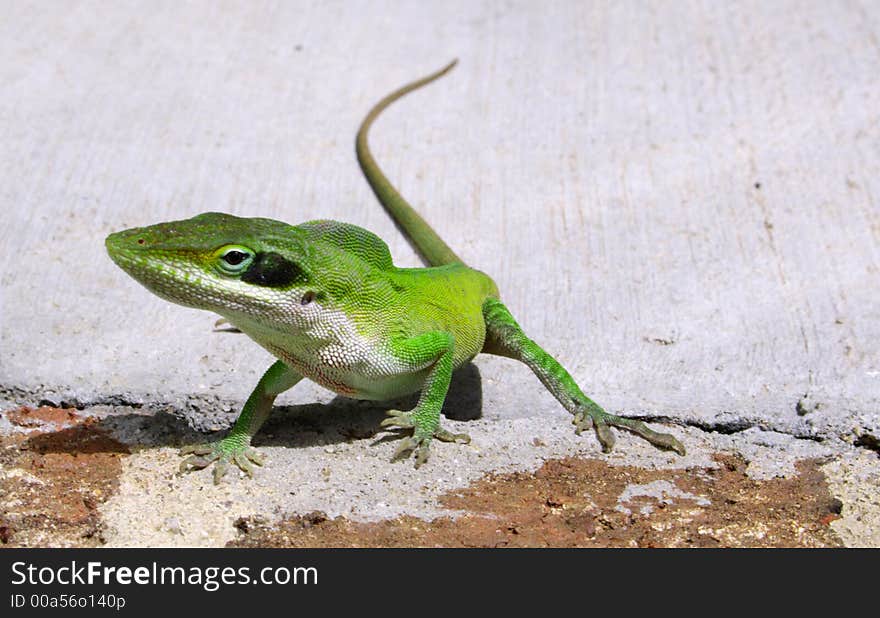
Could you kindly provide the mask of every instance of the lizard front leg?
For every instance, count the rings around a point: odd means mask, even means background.
[[[674,451],[682,455],[686,454],[684,446],[672,435],[653,431],[640,421],[607,413],[597,404],[584,394],[570,375],[556,360],[525,335],[505,305],[496,299],[489,299],[482,306],[488,337],[483,351],[522,361],[533,371],[545,386],[567,410],[573,414],[577,433],[592,426],[604,451],[609,452],[616,441],[609,426],[620,427],[638,435],[657,447]]]
[[[450,441],[466,443],[470,441],[470,437],[465,434],[454,434],[440,428],[440,414],[450,383],[453,367],[454,336],[444,332],[431,332],[404,341],[393,346],[393,354],[414,367],[423,368],[428,365],[429,370],[417,405],[411,411],[388,410],[388,418],[382,421],[381,426],[412,429],[412,436],[404,437],[392,458],[392,462],[415,451],[415,467],[419,467],[428,460],[430,443],[433,437],[443,441]]]
[[[203,469],[216,461],[213,473],[214,482],[218,484],[228,469],[228,465],[231,461],[249,476],[253,477],[253,468],[251,462],[262,466],[263,456],[250,445],[253,437],[268,417],[277,396],[297,384],[304,377],[279,360],[274,363],[265,373],[247,400],[230,433],[222,439],[212,444],[186,446],[179,453],[192,455],[180,463],[180,473],[193,469]]]

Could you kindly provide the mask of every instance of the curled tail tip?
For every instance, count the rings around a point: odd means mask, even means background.
[[[441,69],[440,73],[441,75],[446,73],[452,70],[458,63],[458,58],[453,58],[451,62],[448,63],[445,67]]]

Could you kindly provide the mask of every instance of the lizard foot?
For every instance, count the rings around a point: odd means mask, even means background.
[[[657,447],[666,450],[672,450],[682,456],[686,454],[685,447],[675,437],[670,434],[656,432],[648,428],[643,422],[633,419],[609,414],[599,409],[595,410],[581,411],[574,416],[572,423],[576,426],[576,432],[579,436],[583,430],[593,427],[604,452],[610,452],[615,443],[615,438],[610,426],[623,428],[641,437]]]
[[[453,442],[467,444],[472,440],[469,435],[462,433],[452,433],[442,428],[438,425],[431,431],[420,426],[419,421],[415,414],[398,410],[389,410],[386,418],[380,423],[382,427],[413,430],[412,436],[404,437],[390,460],[395,461],[407,457],[411,452],[415,452],[415,468],[419,467],[427,461],[430,453],[429,449],[431,439],[435,438],[444,442]]]
[[[180,474],[193,470],[204,469],[214,462],[213,478],[215,484],[219,484],[223,476],[227,473],[230,461],[241,469],[248,477],[253,478],[254,470],[252,463],[259,465],[264,464],[264,457],[255,449],[237,440],[232,441],[225,438],[217,442],[209,444],[186,446],[180,450],[180,455],[191,455],[181,462],[179,469]]]

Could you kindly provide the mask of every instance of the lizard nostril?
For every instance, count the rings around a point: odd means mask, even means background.
[[[143,238],[139,238],[137,241],[138,244],[141,245],[145,244],[145,240]]]

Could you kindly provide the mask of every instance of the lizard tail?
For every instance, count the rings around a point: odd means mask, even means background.
[[[379,167],[370,151],[367,138],[369,130],[374,120],[391,104],[408,93],[434,81],[449,72],[456,64],[458,60],[454,60],[444,68],[421,79],[410,83],[389,94],[382,99],[371,109],[362,122],[356,137],[356,153],[360,167],[378,199],[420,254],[431,266],[438,266],[462,261],[431,227],[401,195],[394,187]]]

